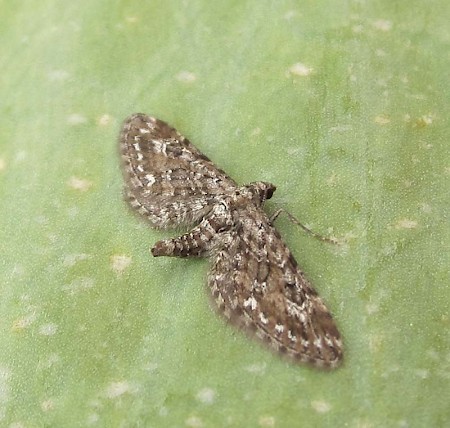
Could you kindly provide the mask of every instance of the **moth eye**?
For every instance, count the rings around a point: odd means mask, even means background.
[[[217,230],[217,233],[221,233],[227,230],[228,228],[225,226],[223,226]]]

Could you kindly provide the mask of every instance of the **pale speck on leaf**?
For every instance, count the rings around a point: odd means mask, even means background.
[[[28,428],[21,422],[15,422],[11,423],[8,427],[9,428]],[[0,415],[1,417],[1,413]]]
[[[186,83],[192,83],[196,81],[196,76],[194,73],[187,71],[181,71],[176,75],[176,79],[181,82]]]
[[[28,156],[28,152],[24,151],[25,150],[21,150],[17,152],[16,152],[15,156],[15,160],[19,162],[24,161]]]
[[[353,130],[353,126],[348,124],[341,124],[343,125],[339,125],[332,127],[329,128],[329,131],[335,133],[343,133],[348,132]]]
[[[50,411],[54,409],[54,401],[50,399],[46,400],[41,403],[41,407],[42,411],[46,412]]]
[[[196,416],[191,416],[187,418],[185,422],[186,426],[193,428],[202,428],[204,425],[203,421],[198,417]]]
[[[67,215],[70,219],[74,219],[80,212],[80,211],[79,207],[75,206],[67,208]]]
[[[429,126],[433,123],[433,115],[430,113],[426,115],[423,115],[416,120],[415,125],[420,128],[423,128]]]
[[[42,215],[35,217],[35,220],[37,224],[42,225],[48,224],[49,218],[45,216]]]
[[[92,256],[88,254],[85,254],[82,253],[78,254],[70,254],[65,256],[63,260],[63,265],[67,267],[71,267],[73,266],[80,261],[86,260],[91,258]]]
[[[39,334],[46,336],[52,336],[56,334],[58,329],[58,327],[56,324],[52,323],[48,323],[41,326],[40,326],[39,330]]]
[[[326,413],[330,411],[331,409],[331,405],[328,403],[322,400],[318,400],[316,401],[312,401],[311,403],[311,407],[318,413]]]
[[[114,271],[116,275],[120,275],[129,267],[132,262],[132,258],[128,256],[124,255],[114,255],[110,257],[110,261],[112,270]]]
[[[205,404],[211,404],[214,402],[215,398],[215,392],[213,389],[209,388],[202,388],[196,395],[196,399],[202,403]]]
[[[415,371],[415,375],[419,378],[423,380],[424,380],[430,377],[430,371],[426,369],[416,369]]]
[[[67,118],[67,123],[72,126],[79,125],[87,123],[87,118],[81,114],[75,113],[70,115]]]
[[[331,187],[333,187],[337,184],[338,180],[338,178],[337,174],[333,172],[326,180],[326,184]]]
[[[67,181],[68,186],[75,190],[82,191],[80,192],[85,192],[91,188],[93,184],[92,182],[86,179],[83,179],[73,176]]]
[[[252,130],[250,135],[252,136],[256,136],[260,134],[261,133],[261,129],[258,127],[257,127]]]
[[[90,289],[94,287],[95,283],[94,279],[90,277],[79,277],[74,279],[69,283],[62,286],[62,290],[66,292],[70,295],[74,295],[77,293]]]
[[[50,81],[62,82],[67,80],[70,76],[69,72],[68,72],[64,70],[53,70],[48,73],[48,77]]]
[[[372,315],[377,312],[379,311],[379,306],[376,304],[372,303],[368,303],[365,307],[367,314]]]
[[[392,28],[392,22],[388,20],[380,19],[378,20],[377,20],[373,23],[373,27],[378,30],[386,32],[390,31]]]
[[[126,393],[130,392],[130,384],[126,381],[121,381],[117,382],[113,382],[108,385],[106,389],[106,396],[111,399],[112,399],[116,398]]]
[[[108,114],[103,114],[98,120],[98,124],[101,126],[105,126],[109,125],[112,121],[112,117]]]
[[[268,428],[275,427],[275,418],[272,416],[261,416],[258,421],[258,425],[263,428]]]
[[[11,374],[10,369],[4,366],[0,366],[0,403],[6,403],[9,399],[10,386],[10,382]],[[0,416],[1,414],[2,408],[1,410],[0,408]]]
[[[419,207],[421,211],[428,214],[432,213],[433,209],[432,208],[429,204],[424,202],[419,204]]]
[[[374,118],[374,122],[379,125],[385,125],[390,123],[391,122],[390,118],[385,115],[379,115]]]
[[[291,75],[300,76],[305,77],[311,75],[314,71],[312,67],[309,66],[299,62],[292,65],[288,70],[288,74]]]
[[[256,363],[245,367],[245,370],[250,373],[261,375],[265,374],[267,365],[266,363]]]
[[[0,171],[1,171],[5,170],[6,166],[6,161],[2,158],[0,158]]]
[[[125,18],[126,22],[132,24],[137,23],[139,20],[140,19],[136,16],[129,16]]]
[[[61,362],[61,357],[57,354],[54,353],[49,355],[47,359],[43,359],[39,361],[38,366],[39,369],[48,369],[57,364]]]
[[[382,334],[370,334],[368,338],[369,349],[370,349],[372,353],[376,353],[380,351],[384,342],[384,338]]]
[[[144,366],[144,370],[150,373],[156,371],[158,369],[159,365],[159,364],[154,362],[150,362]]]
[[[395,224],[395,228],[398,229],[414,229],[416,228],[418,224],[417,221],[404,218],[406,219],[401,219],[396,223]]]
[[[20,331],[25,329],[31,325],[32,325],[35,320],[36,320],[37,316],[35,313],[31,313],[21,318],[16,319],[13,323],[12,328],[13,331]]]
[[[298,12],[295,10],[289,10],[291,11],[287,11],[284,15],[283,18],[288,21],[297,16]]]
[[[86,425],[96,425],[98,422],[100,418],[98,414],[96,413],[92,413],[88,415],[86,423],[88,424]]]

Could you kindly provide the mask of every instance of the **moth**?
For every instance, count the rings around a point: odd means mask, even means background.
[[[151,249],[153,256],[206,257],[210,260],[208,283],[213,299],[219,310],[229,321],[255,336],[279,353],[295,361],[325,368],[337,368],[343,356],[340,334],[330,313],[299,267],[293,255],[263,209],[264,202],[271,198],[276,188],[273,184],[259,181],[240,186],[203,154],[186,138],[165,122],[144,114],[134,114],[124,121],[119,140],[125,185],[126,198],[133,209],[140,213],[153,227],[163,229],[189,225],[193,229],[180,236],[159,241]]]

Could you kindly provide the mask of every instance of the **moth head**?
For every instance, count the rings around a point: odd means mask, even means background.
[[[244,186],[245,192],[248,192],[251,196],[255,203],[259,205],[263,203],[266,200],[271,198],[273,194],[276,189],[276,186],[270,183],[264,182],[254,182]]]

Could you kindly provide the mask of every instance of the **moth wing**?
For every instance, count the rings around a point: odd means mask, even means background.
[[[255,207],[251,208],[247,207],[240,216],[242,220],[228,241],[229,245],[218,250],[215,256],[209,279],[209,284],[218,307],[230,321],[251,332],[279,352],[287,355],[295,360],[326,368],[337,367],[342,358],[342,346],[340,335],[328,309],[299,269],[293,256],[263,211]]]
[[[194,223],[203,217],[210,209],[215,196],[226,194],[232,191],[237,187],[236,183],[215,165],[182,135],[163,121],[144,114],[134,114],[124,121],[120,136],[120,149],[126,186],[126,195],[130,205],[143,215],[156,227],[167,227]]]

